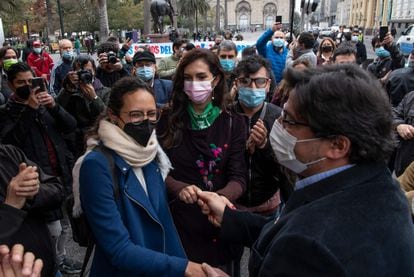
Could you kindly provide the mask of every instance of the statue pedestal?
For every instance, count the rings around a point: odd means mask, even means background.
[[[149,34],[145,36],[145,38],[149,37],[151,41],[151,43],[163,43],[170,42],[169,38],[169,34],[165,33],[163,34]]]

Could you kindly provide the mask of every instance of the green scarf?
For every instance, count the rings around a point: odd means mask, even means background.
[[[189,113],[191,121],[191,126],[193,130],[200,130],[205,129],[211,126],[215,120],[220,114],[222,110],[218,107],[214,106],[213,105],[211,101],[206,107],[202,114],[197,114],[191,104],[189,104],[187,109]]]

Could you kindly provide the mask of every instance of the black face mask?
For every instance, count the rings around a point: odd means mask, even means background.
[[[139,123],[134,123],[130,122],[125,124],[123,128],[124,132],[130,136],[134,139],[141,145],[145,147],[146,147],[153,131],[156,125],[156,123],[152,123],[147,119]]]
[[[17,96],[23,100],[27,100],[29,98],[31,91],[31,87],[29,85],[25,85],[25,86],[18,87],[15,92]]]
[[[332,46],[323,46],[322,48],[322,52],[331,52],[333,50]]]

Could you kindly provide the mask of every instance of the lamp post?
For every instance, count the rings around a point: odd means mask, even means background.
[[[62,13],[60,0],[57,0],[57,4],[59,17],[60,25],[61,35],[62,39],[64,36],[64,32],[63,17]]]
[[[291,8],[290,21],[290,41],[293,41],[293,30],[294,16],[295,4],[295,0],[291,0],[290,3],[291,7],[289,8]]]

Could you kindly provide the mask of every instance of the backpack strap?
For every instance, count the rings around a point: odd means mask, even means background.
[[[93,148],[93,151],[99,152],[103,154],[108,162],[112,177],[112,181],[114,196],[115,200],[118,200],[120,197],[119,186],[119,182],[118,177],[116,173],[116,169],[113,156],[110,150],[105,146],[101,143],[99,144]],[[88,243],[88,244],[83,262],[82,269],[80,275],[82,277],[84,276],[86,268],[95,246],[95,241],[91,239]]]

